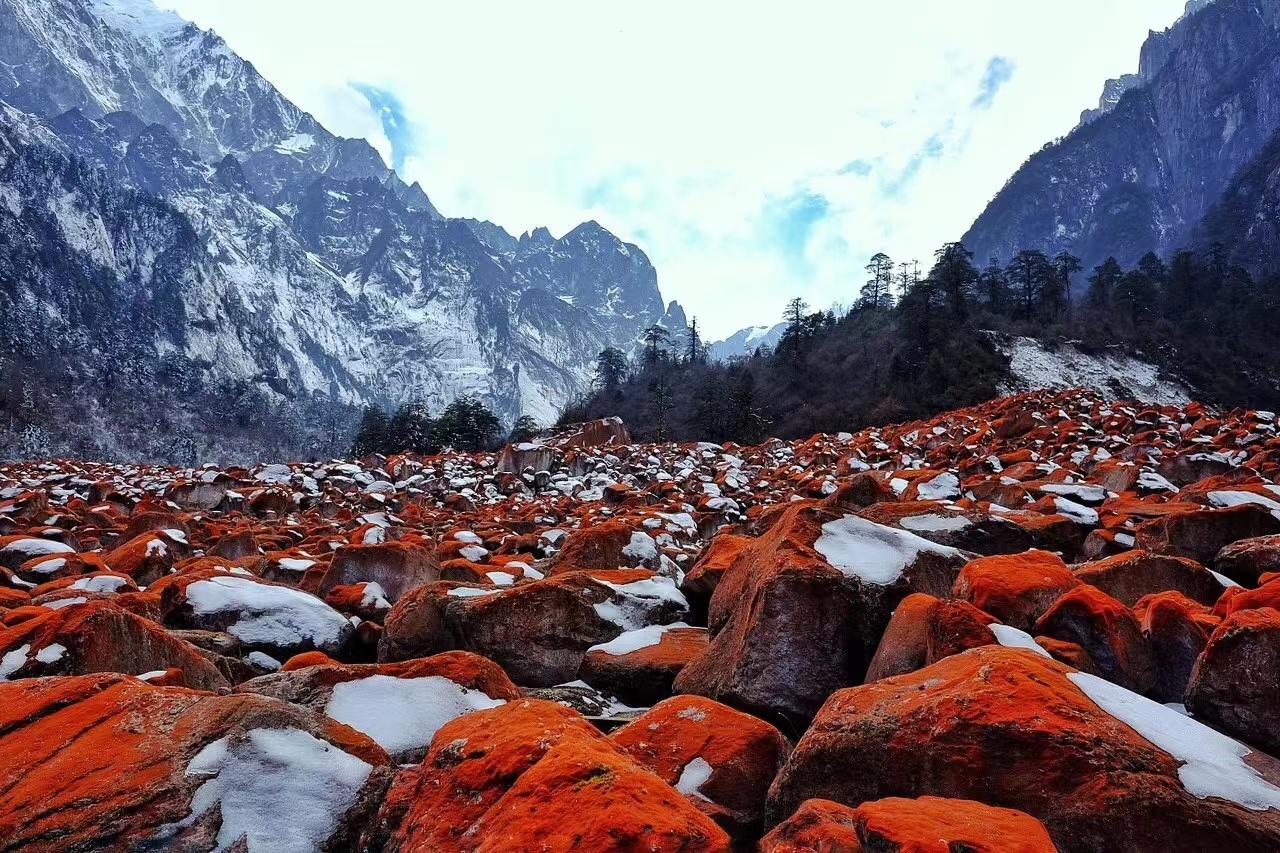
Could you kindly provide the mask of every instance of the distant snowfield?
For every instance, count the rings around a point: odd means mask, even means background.
[[[1065,344],[1051,350],[1032,338],[996,336],[996,347],[1010,359],[1011,378],[1000,388],[1001,393],[1009,394],[1043,389],[1062,390],[1073,388],[1089,389],[1113,399],[1130,398],[1161,405],[1184,405],[1192,400],[1192,392],[1185,385],[1161,376],[1157,365],[1128,356],[1113,354],[1086,354],[1070,344]]]

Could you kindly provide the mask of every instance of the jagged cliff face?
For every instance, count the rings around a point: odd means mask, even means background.
[[[1195,0],[1185,17],[1167,32],[1153,34],[1144,47],[1140,72],[1135,77],[1110,84],[1100,109],[1088,114],[1074,133],[1034,155],[1005,186],[966,235],[965,242],[981,260],[993,256],[1005,260],[1022,248],[1037,248],[1051,253],[1066,250],[1082,257],[1087,270],[1111,255],[1129,265],[1149,251],[1168,253],[1190,243],[1196,227],[1239,170],[1254,159],[1280,124],[1280,5],[1270,0]]]
[[[9,350],[30,356],[74,359],[89,372],[121,358],[142,363],[180,360],[205,376],[253,382],[282,400],[322,395],[349,402],[391,403],[422,397],[436,412],[459,394],[479,394],[507,420],[525,412],[548,423],[588,376],[594,355],[609,345],[633,348],[643,328],[661,321],[683,327],[682,314],[664,309],[653,267],[641,251],[591,222],[557,240],[543,229],[517,239],[493,224],[442,218],[420,187],[404,184],[366,141],[336,138],[285,98],[218,38],[140,0],[0,0],[0,239],[13,248],[0,259],[0,308]]]

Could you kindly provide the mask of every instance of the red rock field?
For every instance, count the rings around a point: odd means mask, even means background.
[[[924,422],[759,446],[632,443],[621,421],[600,421],[490,454],[384,458],[185,470],[58,461],[0,466],[0,852],[16,851],[761,851],[765,853],[1079,853],[1280,850],[1280,434],[1274,413],[1108,402],[1084,391],[1011,396]]]

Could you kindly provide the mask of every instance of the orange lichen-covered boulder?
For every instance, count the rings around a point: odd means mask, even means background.
[[[743,549],[753,541],[750,537],[731,534],[720,534],[713,539],[684,577],[681,587],[689,602],[693,619],[705,619],[708,605],[722,577]]]
[[[153,686],[127,675],[98,675],[0,683],[0,836],[6,849],[37,852],[163,849],[202,851],[238,849],[273,850],[314,849],[336,849],[348,844],[371,814],[390,773],[385,753],[365,736],[322,716],[274,699],[247,695],[223,696],[181,688]]]
[[[1030,631],[1036,621],[1062,593],[1081,584],[1059,556],[1045,551],[1030,551],[1022,554],[979,558],[968,563],[963,567],[954,585],[953,594],[1003,623],[1024,631]]]
[[[174,668],[182,670],[187,686],[209,690],[224,690],[231,687],[215,666],[194,646],[174,636],[156,624],[107,601],[92,601],[51,610],[45,609],[44,614],[0,630],[0,680],[59,675],[79,675],[108,672],[136,675]]]
[[[686,626],[678,622],[676,626],[651,626],[622,634],[616,639],[588,650],[578,671],[579,679],[607,694],[615,696],[625,703],[647,707],[671,695],[674,680],[691,659],[704,652],[709,642],[706,629]]]
[[[1261,576],[1269,572],[1280,571],[1280,535],[1271,535],[1240,540],[1226,546],[1213,559],[1214,570],[1236,582],[1251,587],[1259,583]]]
[[[385,620],[385,631],[378,652],[381,661],[403,660],[455,649],[475,652],[498,662],[517,683],[527,687],[551,687],[574,679],[589,647],[611,641],[626,631],[679,621],[687,613],[687,605],[672,581],[645,570],[574,572],[512,587],[469,587],[443,582],[413,589],[392,608]]]
[[[659,568],[658,551],[651,535],[625,522],[611,520],[587,525],[570,533],[564,541],[555,561],[553,573],[633,567]]]
[[[792,748],[786,738],[770,724],[700,696],[677,696],[658,704],[631,723],[613,733],[611,738],[620,750],[682,792],[695,805],[739,841],[757,838],[769,787]]]
[[[677,692],[703,695],[765,717],[803,726],[832,691],[861,680],[895,607],[912,591],[946,596],[965,557],[961,551],[929,542],[905,531],[806,504],[797,504],[783,513],[766,533],[742,550],[712,596],[709,621],[714,636],[708,650],[683,669],[674,684]]]
[[[1221,596],[1225,586],[1200,564],[1187,558],[1153,554],[1142,551],[1131,551],[1111,557],[1082,565],[1074,570],[1078,579],[1099,589],[1131,608],[1144,596],[1169,591],[1176,591],[1197,602],[1211,606]]]
[[[1031,816],[1015,810],[994,807],[973,801],[926,796],[914,799],[890,798],[861,804],[856,809],[818,798],[805,802],[796,813],[761,841],[758,853],[946,853],[1057,853],[1044,825]]]
[[[440,728],[422,764],[401,769],[384,801],[375,826],[362,840],[362,849],[380,849],[388,853],[540,851],[636,850],[698,853],[730,850],[727,835],[676,790],[629,758],[577,713],[556,703],[525,699],[456,719]]]
[[[522,697],[520,692],[496,663],[466,652],[450,652],[428,658],[388,664],[323,664],[265,675],[240,684],[235,691],[270,696],[323,713],[371,737],[398,762],[419,760],[438,728],[455,717]]]
[[[1280,578],[1265,583],[1256,589],[1248,590],[1235,590],[1229,599],[1225,599],[1225,613],[1228,614],[1249,609],[1270,608],[1280,610]]]
[[[987,626],[996,620],[966,602],[940,599],[918,592],[907,597],[896,609],[885,631],[865,677],[868,682],[915,671],[947,656],[972,648],[996,643],[996,637]]]
[[[178,561],[188,556],[189,550],[184,543],[176,542],[164,532],[148,532],[140,535],[119,546],[105,556],[104,561],[111,571],[129,576],[141,585],[148,585],[169,573]]]
[[[1220,620],[1205,607],[1177,592],[1170,591],[1146,597],[1139,601],[1134,611],[1149,642],[1155,664],[1156,680],[1149,694],[1152,698],[1163,702],[1178,703],[1182,701],[1195,664]]]
[[[1280,611],[1267,608],[1242,610],[1229,615],[1214,632],[1196,664],[1186,691],[1186,705],[1195,717],[1234,737],[1258,746],[1275,756],[1280,752]]]
[[[1144,694],[1155,685],[1156,671],[1149,644],[1133,611],[1093,586],[1081,585],[1062,595],[1036,623],[1034,633],[1077,644],[1086,651],[1102,676],[1133,691]]]
[[[1265,508],[1255,504],[1246,504],[1222,509],[1203,509],[1151,519],[1138,526],[1136,538],[1138,547],[1154,553],[1188,557],[1203,564],[1210,564],[1222,549],[1240,540],[1280,533],[1280,521]]]
[[[336,586],[367,582],[376,583],[392,604],[411,588],[440,580],[440,566],[433,548],[424,542],[394,541],[381,544],[365,545],[347,545],[337,550],[320,585],[320,593],[326,593]]]
[[[807,799],[822,798],[852,806],[887,796],[916,797],[927,795],[971,799],[1024,812],[1041,820],[1062,853],[1164,853],[1168,851],[1273,849],[1280,841],[1280,799],[1280,766],[1247,750],[1168,708],[1094,676],[1078,673],[1032,651],[991,646],[954,655],[915,673],[841,691],[832,696],[802,738],[771,788],[767,819],[774,824],[790,817]]]

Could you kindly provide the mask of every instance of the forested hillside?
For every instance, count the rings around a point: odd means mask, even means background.
[[[918,278],[879,254],[868,267],[869,278],[852,310],[811,312],[800,299],[786,306],[787,329],[777,347],[724,363],[711,361],[695,332],[676,341],[661,327],[650,329],[643,358],[631,364],[615,349],[600,354],[592,393],[563,412],[562,422],[614,415],[623,417],[639,438],[755,442],[767,436],[793,438],[921,417],[994,398],[1011,376],[997,341],[1006,334],[1036,337],[1050,346],[1071,341],[1086,352],[1118,351],[1141,354],[1187,384],[1207,403],[1264,407],[1280,406],[1280,358],[1271,340],[1280,312],[1280,276],[1258,276],[1228,261],[1229,251],[1217,244],[1200,253],[1179,252],[1167,263],[1150,253],[1128,271],[1111,257],[1087,273],[1074,256],[1064,253],[1052,258],[1036,250],[1020,251],[1008,265],[978,268],[966,247],[953,242],[938,251],[930,273]]]

